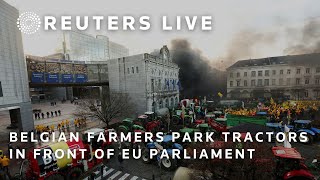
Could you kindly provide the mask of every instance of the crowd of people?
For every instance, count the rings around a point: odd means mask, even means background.
[[[54,117],[61,116],[61,111],[60,109],[58,110],[53,111],[49,112],[45,112],[47,113],[45,114],[42,112],[35,112],[34,115],[35,119],[41,119],[50,118]]]
[[[291,121],[289,120],[306,119],[315,120],[316,114],[320,105],[320,101],[286,101],[282,103],[279,103],[275,102],[271,97],[269,105],[264,105],[263,103],[259,103],[257,107],[249,109],[247,108],[232,109],[232,108],[227,109],[226,111],[228,114],[246,116],[255,116],[257,112],[264,111],[265,111],[272,122],[279,122],[284,120]]]

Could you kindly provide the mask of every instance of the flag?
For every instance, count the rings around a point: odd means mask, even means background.
[[[221,92],[218,92],[218,95],[220,98],[224,96],[223,95]]]
[[[291,148],[292,147],[289,141],[288,140],[288,134],[290,130],[285,124],[284,129],[284,130],[286,137],[284,143],[284,147],[287,148]]]

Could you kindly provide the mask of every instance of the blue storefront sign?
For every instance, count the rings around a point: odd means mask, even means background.
[[[87,80],[87,75],[85,74],[76,74],[75,77],[75,81],[78,83],[82,83],[87,82],[88,78]]]
[[[59,74],[57,73],[53,74],[47,74],[47,83],[59,83]]]
[[[73,74],[62,74],[61,77],[61,82],[64,83],[72,83],[73,81]]]
[[[32,78],[31,79],[32,83],[43,83],[44,81],[44,73],[40,72],[32,72]]]

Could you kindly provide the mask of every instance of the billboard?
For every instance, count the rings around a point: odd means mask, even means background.
[[[50,62],[46,63],[46,79],[47,83],[59,83],[59,77],[60,67],[59,63],[48,63]]]
[[[44,62],[34,62],[34,61],[29,63],[29,68],[31,72],[31,82],[36,83],[43,83],[44,81],[45,64]]]
[[[73,74],[73,65],[71,64],[61,64],[60,75],[61,73],[61,82],[64,83],[73,83],[74,79]]]
[[[75,82],[78,83],[83,83],[88,81],[87,70],[87,69],[86,65],[78,64],[76,65],[74,65],[74,66]]]

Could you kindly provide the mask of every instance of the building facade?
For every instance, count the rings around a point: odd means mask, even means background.
[[[123,57],[129,56],[129,49],[122,45],[111,41],[109,41],[109,53],[110,59],[113,59]]]
[[[111,41],[110,42],[108,36],[98,35],[94,37],[85,33],[76,31],[70,31],[63,34],[62,48],[60,53],[64,54],[64,59],[70,60],[85,61],[105,61],[112,58],[117,58],[127,56],[129,55],[129,49],[124,46],[120,44]],[[55,55],[50,55],[53,56]]]
[[[178,104],[179,100],[179,89],[178,85],[179,69],[177,65],[172,62],[167,46],[163,46],[158,55],[152,55],[148,53],[141,54],[120,58],[108,60],[109,76],[109,80],[110,92],[116,92],[127,93],[135,106],[137,113],[142,113],[148,111],[154,111],[166,107],[172,107]]]
[[[21,32],[18,30],[16,22],[19,15],[18,10],[2,0],[0,0],[0,69],[0,111],[10,111],[11,126],[17,126],[21,130],[28,131],[34,128],[33,120],[32,115],[32,109],[30,101],[28,84],[27,75],[26,63],[24,58],[24,54],[22,42]],[[4,120],[0,118],[0,121]]]
[[[320,54],[306,54],[302,55],[295,55],[275,57],[258,59],[254,59],[238,61],[227,69],[227,92],[229,98],[245,99],[248,98],[285,98],[295,100],[312,100],[320,98]]]

